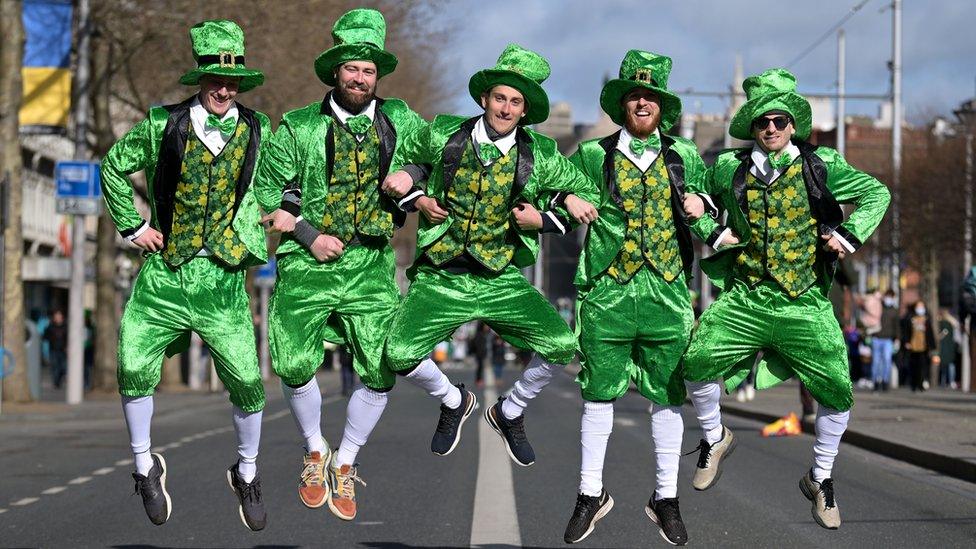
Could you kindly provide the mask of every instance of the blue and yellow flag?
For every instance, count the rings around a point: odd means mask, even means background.
[[[71,81],[70,60],[72,37],[72,0],[24,0],[22,14],[26,40],[24,50],[22,74],[23,80],[23,96],[19,119],[22,131],[57,131],[66,127],[71,104]]]

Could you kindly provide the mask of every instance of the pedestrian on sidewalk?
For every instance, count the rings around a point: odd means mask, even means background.
[[[476,363],[475,380],[475,384],[479,389],[484,387],[484,371],[488,355],[489,340],[493,339],[494,335],[489,327],[486,323],[479,321],[476,328],[471,337],[470,346]]]
[[[911,306],[902,320],[901,339],[905,345],[907,363],[910,385],[912,392],[918,392],[926,390],[928,384],[926,378],[929,372],[929,367],[932,362],[939,360],[933,326],[924,301],[919,300]]]
[[[882,302],[883,307],[881,313],[877,332],[872,335],[871,342],[871,373],[875,390],[887,391],[889,387],[894,349],[894,343],[898,336],[899,327],[898,306],[894,291],[889,289],[885,292]]]
[[[959,350],[960,330],[960,324],[947,308],[940,308],[939,315],[939,363],[938,382],[940,386],[952,389],[957,389],[956,376],[956,358]]]
[[[55,309],[51,315],[51,320],[44,332],[43,340],[48,343],[52,381],[56,389],[60,389],[66,373],[67,361],[67,355],[68,335],[64,312],[59,309]]]

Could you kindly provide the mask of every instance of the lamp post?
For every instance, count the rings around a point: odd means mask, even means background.
[[[963,126],[966,152],[964,196],[965,223],[964,228],[964,259],[965,273],[968,275],[973,265],[972,251],[973,197],[973,156],[974,124],[976,124],[976,97],[960,105],[954,113]],[[967,318],[965,329],[967,335],[964,339],[963,362],[961,369],[961,386],[964,392],[974,391],[972,369],[973,358],[970,351],[974,348],[970,331],[971,318]]]

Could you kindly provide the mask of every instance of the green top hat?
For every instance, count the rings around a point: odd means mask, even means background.
[[[770,69],[758,75],[749,77],[742,83],[747,99],[731,119],[729,132],[731,136],[744,140],[754,139],[751,128],[753,120],[770,111],[782,111],[788,113],[793,119],[797,138],[804,141],[809,137],[812,127],[812,114],[809,102],[796,92],[796,77],[785,69]]]
[[[642,87],[652,91],[660,98],[662,115],[659,125],[662,132],[669,130],[680,118],[682,106],[679,98],[667,90],[668,79],[672,68],[672,58],[640,50],[629,50],[621,63],[618,78],[608,81],[602,89],[600,100],[601,107],[616,124],[623,126],[626,118],[622,103],[623,98],[636,87]]]
[[[181,83],[187,85],[197,85],[202,75],[209,74],[241,78],[238,92],[246,92],[264,83],[264,74],[258,70],[245,68],[244,47],[244,33],[235,22],[228,20],[211,20],[196,24],[189,31],[193,52],[193,56],[198,65],[197,68],[185,73],[180,79]]]
[[[334,71],[337,66],[350,61],[370,61],[375,64],[380,78],[394,71],[398,62],[397,58],[391,53],[385,50],[386,24],[383,16],[378,10],[362,8],[350,10],[341,16],[335,23],[332,30],[334,45],[319,55],[315,62],[315,71],[320,80],[330,86],[336,86]]]
[[[469,92],[475,102],[481,105],[481,94],[498,85],[506,85],[514,88],[522,93],[527,104],[525,115],[519,122],[520,125],[530,125],[545,121],[549,114],[549,103],[547,95],[541,85],[551,74],[550,64],[540,55],[515,44],[509,44],[499,57],[494,68],[481,70],[473,75],[469,81]]]

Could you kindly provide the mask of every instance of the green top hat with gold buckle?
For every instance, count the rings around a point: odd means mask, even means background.
[[[729,132],[731,136],[744,140],[752,140],[752,121],[770,111],[780,111],[788,113],[793,119],[796,139],[806,140],[812,131],[812,113],[810,103],[796,92],[796,77],[786,69],[777,68],[765,71],[758,75],[747,77],[743,83],[743,89],[746,94],[747,100],[738,110],[731,120]]]
[[[661,101],[661,119],[659,125],[661,131],[666,132],[679,120],[682,107],[680,98],[666,89],[672,66],[672,58],[640,50],[629,50],[620,65],[619,78],[608,81],[602,89],[600,99],[601,107],[616,124],[623,126],[626,118],[622,102],[623,98],[632,90],[637,87],[645,88],[655,93]]]
[[[228,20],[211,20],[196,24],[189,30],[194,58],[198,66],[181,77],[180,82],[186,85],[198,85],[201,76],[209,74],[241,78],[238,90],[239,93],[248,91],[264,83],[265,76],[261,71],[245,68],[244,45],[244,32],[235,22]]]
[[[335,86],[336,82],[334,71],[337,66],[350,61],[372,61],[376,66],[379,79],[395,70],[398,60],[393,54],[385,50],[386,24],[384,17],[378,10],[362,8],[348,11],[335,22],[332,31],[334,46],[319,55],[315,62],[315,71],[320,80],[330,86]]]
[[[547,95],[541,85],[551,74],[550,65],[542,56],[515,44],[509,44],[498,58],[495,67],[476,72],[469,81],[469,94],[481,107],[481,95],[497,85],[506,85],[514,88],[522,93],[527,104],[525,114],[519,122],[520,125],[530,125],[545,121],[549,114],[549,103]]]

